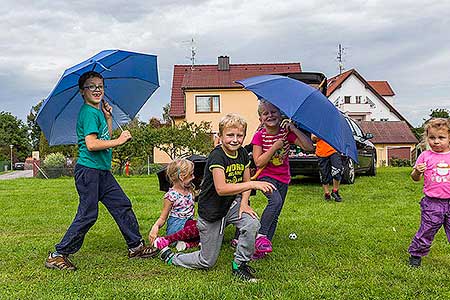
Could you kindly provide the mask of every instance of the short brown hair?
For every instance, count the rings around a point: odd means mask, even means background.
[[[102,79],[102,80],[104,84],[104,79],[102,75],[100,73],[93,71],[89,71],[84,73],[83,73],[80,77],[78,81],[78,85],[80,90],[82,90],[87,79],[92,78],[98,78]]]
[[[247,123],[244,118],[243,118],[239,115],[235,113],[229,113],[222,118],[219,123],[219,136],[222,136],[224,128],[235,128],[242,127],[244,130],[244,136],[246,133],[247,127]]]

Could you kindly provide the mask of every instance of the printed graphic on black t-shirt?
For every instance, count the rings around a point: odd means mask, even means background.
[[[223,169],[226,183],[236,184],[243,181],[243,178],[245,169],[249,164],[248,152],[243,148],[238,149],[236,157],[229,157],[219,145],[210,153],[205,167],[204,176],[201,186],[201,190],[198,203],[198,210],[199,216],[208,221],[213,222],[219,220],[226,215],[236,195],[224,196],[219,196],[216,191],[214,184],[212,173],[213,169],[218,168]]]

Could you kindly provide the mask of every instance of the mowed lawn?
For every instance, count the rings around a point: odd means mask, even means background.
[[[0,182],[0,299],[305,299],[445,299],[450,297],[450,249],[443,230],[438,233],[429,256],[423,259],[423,268],[411,269],[408,265],[408,246],[419,225],[420,215],[419,201],[423,184],[414,182],[409,178],[410,168],[380,168],[376,177],[358,177],[355,184],[341,186],[344,203],[324,202],[319,183],[308,179],[293,180],[273,243],[274,251],[267,259],[251,263],[260,279],[255,285],[233,280],[230,270],[233,251],[229,244],[234,228],[227,227],[224,243],[216,266],[208,271],[191,270],[165,265],[158,259],[128,260],[125,243],[115,223],[102,204],[98,221],[87,235],[82,249],[71,258],[79,269],[73,273],[45,269],[44,262],[48,252],[60,240],[75,214],[78,202],[73,178],[47,180],[41,179],[20,179]],[[156,176],[117,179],[132,201],[144,238],[159,215],[163,192],[159,191]],[[260,193],[251,200],[256,212],[261,213],[267,200]],[[295,232],[299,239],[289,240],[290,232]]]

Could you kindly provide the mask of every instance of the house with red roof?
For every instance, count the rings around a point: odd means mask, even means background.
[[[412,150],[413,152],[418,141],[411,130],[412,126],[401,114],[395,107],[394,98],[395,94],[390,84],[386,81],[367,81],[354,69],[352,69],[328,79],[328,84],[327,95],[330,101],[339,109],[354,120],[359,122],[363,130],[367,133],[371,133],[375,136],[371,140],[377,149],[377,165],[388,165],[391,158],[398,158],[412,160]]]
[[[245,118],[248,124],[247,135],[243,145],[249,144],[253,135],[260,123],[257,111],[257,97],[251,92],[243,89],[241,85],[234,81],[260,75],[301,72],[301,66],[300,62],[292,63],[241,64],[230,64],[229,56],[218,56],[218,64],[204,65],[175,65],[174,67],[169,114],[176,124],[185,121],[199,123],[203,121],[210,121],[212,126],[212,133],[218,132],[218,123],[225,114],[235,112]],[[168,160],[155,151],[155,162],[165,162]]]

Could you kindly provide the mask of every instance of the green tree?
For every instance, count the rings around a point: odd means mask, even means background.
[[[29,136],[31,144],[33,150],[39,150],[39,144],[40,140],[41,130],[36,121],[36,117],[39,110],[44,100],[41,100],[37,105],[33,106],[32,107],[28,115],[27,116],[27,123],[29,130]]]
[[[11,150],[10,145],[13,145],[13,162],[24,161],[26,157],[31,156],[31,145],[28,138],[28,126],[16,117],[7,112],[2,111],[0,114],[0,160],[10,160],[10,156]]]
[[[163,107],[163,111],[162,115],[163,121],[165,124],[171,124],[173,123],[173,119],[170,116],[170,110],[171,106],[170,103],[169,103],[164,106]]]
[[[430,111],[430,115],[428,115],[432,118],[449,118],[449,111],[446,109],[431,109]]]
[[[414,134],[419,141],[421,141],[423,137],[424,130],[423,128],[426,122],[432,118],[449,118],[450,116],[450,111],[446,109],[436,108],[438,109],[431,109],[430,111],[429,118],[425,119],[423,119],[423,123],[420,127],[414,128],[412,130]]]
[[[157,136],[156,140],[159,142],[156,147],[167,154],[172,159],[194,154],[203,154],[205,155],[210,152],[213,146],[213,142],[211,136],[211,126],[210,122],[204,122],[204,121],[199,124],[184,122],[177,125],[162,127],[157,130]]]

